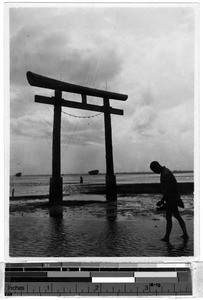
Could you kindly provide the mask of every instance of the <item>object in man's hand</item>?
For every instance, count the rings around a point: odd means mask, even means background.
[[[164,204],[156,208],[158,209],[155,210],[160,211],[165,211],[167,208],[167,206],[165,202]]]
[[[163,205],[163,201],[161,200],[157,202],[156,206],[160,206],[159,207]]]
[[[184,204],[181,198],[180,196],[177,203],[178,207],[183,208],[184,208]]]

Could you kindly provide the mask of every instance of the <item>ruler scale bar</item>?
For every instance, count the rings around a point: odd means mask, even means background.
[[[37,277],[7,277],[5,278],[5,282],[25,282],[23,281],[32,282],[42,282],[40,281],[49,282],[92,282],[92,278],[90,277],[39,277],[35,276]]]
[[[176,283],[174,282],[179,282],[178,278],[176,277],[170,277],[172,278],[168,277],[137,277],[139,278],[135,278],[135,281],[136,283],[141,282],[139,283],[143,282],[141,283],[146,282],[151,282],[149,283],[156,282],[161,283],[161,282],[163,283],[172,282]]]
[[[26,274],[26,277],[47,277],[47,272],[17,272],[13,273],[11,272],[7,272],[6,271],[5,276],[10,278],[10,277],[12,278],[14,274],[14,276],[15,278],[20,277],[25,277]]]
[[[97,263],[57,262],[55,263],[7,263],[5,266],[5,296],[73,296],[77,295],[88,296],[112,296],[128,296],[132,295],[143,296],[155,296],[192,295],[192,289],[191,272],[189,264],[181,264],[159,265],[151,264],[109,263]]]
[[[106,272],[103,271],[99,272],[91,272],[91,277],[122,277],[120,276],[125,277],[134,277],[134,273],[132,272]]]
[[[91,277],[90,274],[90,272],[73,272],[65,271],[63,272],[49,272],[47,273],[47,277],[51,277],[49,278],[54,277],[54,278],[57,277]]]
[[[131,283],[135,282],[135,281],[134,277],[93,277],[92,280],[93,283]]]
[[[152,272],[148,271],[150,272],[136,272],[134,273],[134,277],[177,277],[177,272]]]

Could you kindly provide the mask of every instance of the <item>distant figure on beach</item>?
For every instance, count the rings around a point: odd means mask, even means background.
[[[80,183],[83,183],[83,177],[81,175],[80,179]]]
[[[160,180],[163,190],[163,196],[161,200],[156,205],[159,207],[165,204],[166,206],[166,219],[167,223],[166,228],[166,233],[163,239],[161,240],[168,242],[169,242],[169,239],[172,228],[172,214],[177,219],[181,228],[183,232],[182,238],[183,237],[185,241],[187,241],[189,237],[187,231],[185,223],[179,213],[178,206],[184,208],[184,205],[182,201],[178,192],[178,188],[176,179],[172,172],[167,168],[165,166],[161,166],[157,161],[153,161],[150,165],[150,169],[155,173],[160,175]]]
[[[15,191],[13,187],[12,192],[12,198],[14,198],[14,195]]]

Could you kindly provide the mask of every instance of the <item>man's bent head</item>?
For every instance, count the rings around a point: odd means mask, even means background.
[[[154,173],[160,174],[163,167],[158,163],[160,162],[154,161],[152,163],[151,161],[150,168]]]

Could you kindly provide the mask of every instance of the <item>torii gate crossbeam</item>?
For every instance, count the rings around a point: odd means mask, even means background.
[[[104,114],[105,138],[106,162],[106,197],[107,201],[117,201],[116,182],[116,178],[114,174],[113,155],[112,139],[111,120],[111,114],[123,115],[123,110],[112,108],[109,103],[109,99],[125,101],[128,97],[127,95],[110,92],[72,84],[60,81],[36,74],[32,72],[27,72],[27,77],[29,84],[33,86],[55,90],[55,94],[54,97],[48,97],[35,95],[35,102],[53,105],[54,109],[53,136],[52,166],[52,176],[50,179],[50,187],[49,202],[56,204],[62,202],[63,186],[61,174],[61,108],[62,106],[80,109],[103,112]],[[62,93],[63,91],[67,92],[81,94],[82,99],[81,103],[62,99]],[[87,103],[87,96],[90,96],[103,98],[103,106],[93,105]]]

